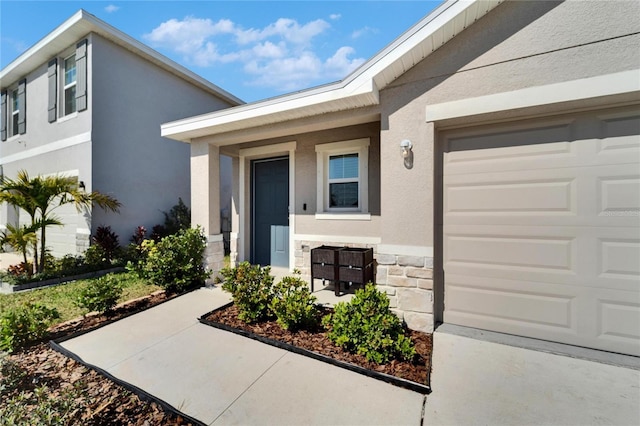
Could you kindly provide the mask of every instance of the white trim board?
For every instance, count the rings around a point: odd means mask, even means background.
[[[377,237],[346,236],[336,235],[325,235],[303,234],[293,234],[293,239],[299,241],[312,241],[325,243],[330,242],[349,244],[363,244],[376,245],[380,243],[381,238]]]
[[[51,152],[67,148],[89,142],[91,142],[91,132],[87,132],[75,136],[63,139],[21,152],[9,155],[0,159],[0,165],[8,164],[12,162],[28,159]]]
[[[640,94],[640,70],[632,70],[617,73],[522,89],[514,91],[430,105],[426,105],[425,118],[426,122],[436,122],[449,119],[460,118],[507,111],[575,101],[583,101],[602,97],[637,93]]]
[[[428,257],[433,258],[434,254],[434,247],[426,246],[416,246],[398,245],[380,244],[377,249],[378,254],[387,254],[394,255],[413,256]]]

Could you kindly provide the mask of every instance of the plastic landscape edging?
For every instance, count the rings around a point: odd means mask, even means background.
[[[127,269],[123,267],[117,267],[100,270],[69,276],[58,277],[40,281],[32,281],[27,283],[17,284],[13,285],[2,281],[2,287],[8,294],[21,292],[29,290],[34,290],[42,288],[54,286],[72,281],[100,277],[112,273],[118,273],[123,272]]]
[[[52,349],[73,360],[79,363],[85,367],[94,371],[139,397],[142,401],[149,402],[154,402],[160,406],[165,412],[169,412],[177,416],[181,416],[193,424],[199,426],[206,426],[207,424],[180,411],[165,401],[153,395],[134,385],[120,379],[114,376],[105,370],[101,368],[86,362],[74,353],[60,346],[56,341],[52,340],[48,343]]]
[[[302,348],[277,340],[269,338],[244,330],[229,326],[224,324],[211,321],[204,319],[209,315],[232,306],[233,301],[222,306],[203,315],[198,319],[200,323],[225,331],[231,332],[282,349],[342,368],[400,387],[425,395],[431,393],[431,388],[429,386],[387,374],[370,370],[360,366],[338,360],[325,355]]]
[[[140,308],[141,309],[127,313],[120,317],[107,320],[91,328],[74,332],[52,340],[49,342],[61,343],[94,331],[114,323],[145,311],[173,300],[183,295],[197,290],[204,287],[198,287],[179,294],[176,294],[158,303]]]

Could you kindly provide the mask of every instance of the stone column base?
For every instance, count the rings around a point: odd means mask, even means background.
[[[222,234],[216,234],[214,235],[209,235],[207,239],[207,247],[204,254],[204,264],[206,268],[212,270],[210,278],[206,281],[206,285],[210,286],[214,285],[216,277],[219,275],[219,271],[224,267],[224,243]]]

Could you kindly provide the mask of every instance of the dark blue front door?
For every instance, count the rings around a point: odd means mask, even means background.
[[[289,186],[289,159],[281,158],[262,160],[253,160],[252,165],[252,234],[251,238],[252,248],[252,263],[261,265],[288,266]]]

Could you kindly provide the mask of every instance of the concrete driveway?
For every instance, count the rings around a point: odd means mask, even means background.
[[[434,339],[433,365],[431,379],[432,392],[427,398],[424,425],[640,425],[640,371],[633,369],[511,346],[436,331]]]
[[[219,289],[202,289],[87,334],[64,342],[62,346],[88,363],[101,368],[119,379],[139,387],[207,425],[259,424],[264,425],[476,425],[552,424],[565,425],[609,424],[640,425],[640,371],[437,332],[434,336],[433,370],[431,381],[433,392],[426,397],[364,376],[198,323],[195,318],[229,301],[228,296]]]

